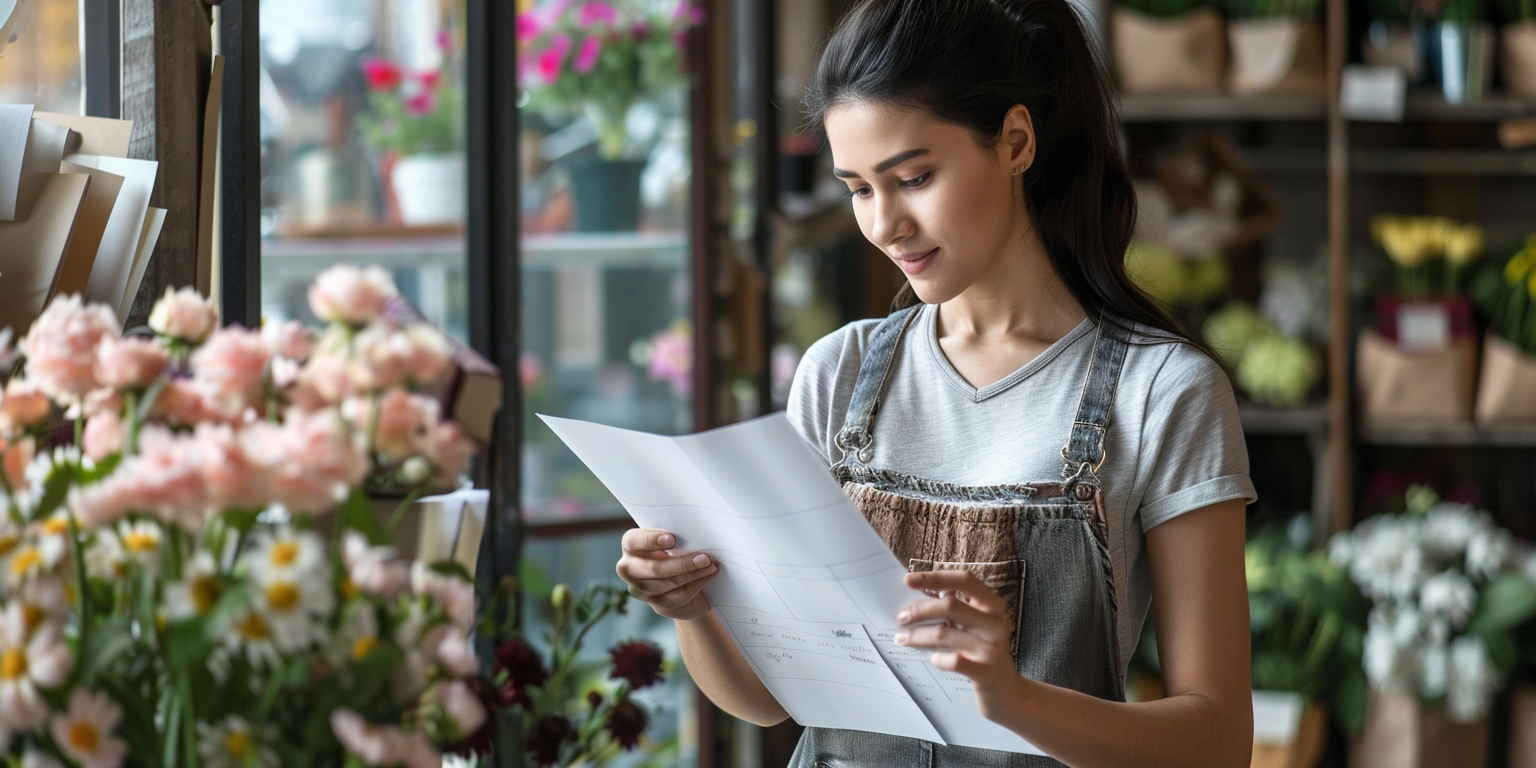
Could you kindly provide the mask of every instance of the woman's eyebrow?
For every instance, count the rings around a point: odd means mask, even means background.
[[[881,173],[911,158],[929,153],[928,149],[913,149],[898,154],[874,166],[874,173]],[[834,167],[832,171],[834,176],[842,178],[860,178],[858,174],[852,171],[840,169]]]

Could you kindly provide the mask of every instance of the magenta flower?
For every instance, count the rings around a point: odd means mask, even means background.
[[[387,91],[399,87],[403,79],[403,74],[399,66],[388,60],[370,57],[364,60],[361,67],[370,89],[376,91]]]
[[[440,30],[436,36],[435,41],[439,49],[443,52],[450,52],[453,48],[453,38],[451,33],[446,30]]]
[[[602,49],[602,43],[600,37],[592,36],[583,40],[574,59],[573,66],[577,73],[589,73],[595,66]]]
[[[569,36],[560,34],[553,37],[550,47],[538,55],[536,62],[536,67],[544,82],[552,84],[558,79],[565,56],[569,50],[571,43]]]
[[[691,25],[699,25],[704,19],[704,14],[703,9],[693,4],[692,0],[680,0],[674,13],[673,22],[681,22],[685,21]]]
[[[436,109],[436,97],[431,91],[422,91],[405,99],[404,106],[408,114],[419,116],[428,115]]]
[[[519,43],[526,43],[536,38],[543,32],[543,26],[538,18],[529,12],[517,15],[517,39]]]
[[[618,14],[615,8],[608,3],[601,0],[596,0],[583,6],[580,11],[578,19],[578,24],[583,27],[590,27],[597,24],[612,25],[617,19]]]

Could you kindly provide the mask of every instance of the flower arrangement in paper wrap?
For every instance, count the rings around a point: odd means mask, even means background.
[[[600,764],[620,751],[635,750],[649,721],[646,711],[630,694],[662,681],[664,660],[660,647],[641,640],[621,641],[610,648],[607,680],[618,681],[616,686],[583,685],[583,664],[577,660],[584,640],[593,627],[612,612],[623,613],[629,596],[624,588],[594,582],[577,598],[566,584],[557,584],[549,594],[554,619],[544,639],[553,663],[547,664],[538,650],[520,635],[514,635],[496,647],[496,681],[502,700],[523,711],[522,750],[534,766],[564,766]]]
[[[1516,663],[1518,652],[1513,630],[1536,613],[1536,586],[1517,568],[1511,534],[1493,524],[1487,513],[1466,505],[1443,502],[1427,487],[1415,486],[1408,491],[1407,510],[1401,514],[1380,514],[1363,521],[1351,531],[1334,535],[1329,547],[1330,560],[1344,568],[1372,604],[1364,640],[1363,663],[1369,684],[1387,694],[1415,694],[1428,706],[1441,707],[1453,722],[1474,722],[1488,715],[1493,696]]]
[[[1460,224],[1445,217],[1412,217],[1380,215],[1371,221],[1372,236],[1394,264],[1394,280],[1396,289],[1407,296],[1424,297],[1436,294],[1453,294],[1464,291],[1473,272],[1472,267],[1482,256],[1484,245],[1483,229],[1474,224]]]
[[[1491,331],[1527,355],[1536,355],[1536,234],[1526,239],[1521,248],[1501,264],[1491,263],[1474,278],[1471,292],[1480,309],[1490,318]]]
[[[1289,532],[1270,525],[1252,536],[1244,548],[1252,637],[1252,676],[1254,689],[1300,693],[1308,701],[1327,701],[1337,722],[1349,733],[1357,733],[1363,728],[1368,689],[1361,658],[1368,606],[1344,569],[1330,560],[1325,552],[1308,549],[1309,526],[1291,526],[1308,533],[1294,538]]]
[[[364,140],[373,149],[404,156],[462,151],[465,145],[464,102],[462,92],[452,79],[452,67],[448,66],[453,48],[452,36],[442,31],[436,40],[444,58],[440,67],[418,71],[409,71],[396,61],[378,57],[365,57],[360,66],[368,87],[369,110],[358,114],[356,122]]]
[[[319,334],[293,323],[254,330],[219,326],[214,309],[192,290],[170,291],[154,307],[146,335],[120,336],[115,311],[70,297],[54,300],[20,343],[26,372],[8,381],[0,398],[0,751],[7,765],[158,766],[440,766],[443,752],[469,753],[485,749],[497,700],[468,643],[476,600],[466,573],[451,564],[408,563],[395,556],[361,489],[367,476],[380,476],[415,493],[457,483],[472,447],[432,400],[411,391],[443,374],[449,361],[444,340],[429,326],[393,326],[378,315],[395,288],[382,270],[338,267],[321,275],[310,291],[311,308],[329,324]]]
[[[553,0],[517,17],[518,40],[522,53],[523,88],[527,89],[531,106],[561,112],[584,112],[598,132],[600,156],[610,160],[623,158],[629,150],[625,120],[633,103],[688,81],[682,53],[687,50],[687,31],[702,21],[702,9],[692,0],[676,0],[671,12],[657,12],[658,4],[637,0]]]

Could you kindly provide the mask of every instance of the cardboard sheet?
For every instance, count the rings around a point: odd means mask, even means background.
[[[148,210],[148,201],[154,185],[158,164],[154,162],[88,155],[72,155],[68,160],[79,165],[106,171],[124,177],[124,182],[106,228],[88,279],[85,295],[88,299],[105,303],[112,307],[119,306],[129,281]]]
[[[0,279],[5,281],[5,301],[0,302],[0,327],[11,327],[17,338],[24,335],[53,294],[60,264],[74,231],[76,219],[91,179],[85,174],[58,174],[48,178],[30,215],[24,220],[0,223]]]
[[[81,135],[81,143],[76,151],[80,154],[123,158],[127,157],[133,124],[131,121],[43,112],[34,114],[35,118],[70,128]]]
[[[150,207],[146,216],[127,285],[118,309],[119,321],[126,323],[128,315],[141,286],[147,268],[165,221],[166,209]]]
[[[33,107],[29,105],[0,105],[0,221],[13,221],[17,216],[19,191],[28,138],[31,132]]]
[[[124,177],[64,160],[60,169],[66,173],[82,173],[91,176],[91,181],[76,223],[76,230],[60,269],[57,290],[59,294],[84,294],[90,273],[113,209],[124,182]]]

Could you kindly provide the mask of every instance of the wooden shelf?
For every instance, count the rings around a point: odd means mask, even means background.
[[[1252,435],[1304,435],[1325,433],[1328,429],[1329,419],[1327,403],[1323,402],[1296,408],[1284,408],[1260,405],[1246,400],[1239,400],[1239,411],[1245,433]]]
[[[1436,121],[1447,122],[1470,121],[1495,121],[1525,117],[1536,116],[1536,100],[1525,99],[1504,94],[1492,94],[1479,101],[1460,104],[1447,103],[1441,95],[1428,93],[1409,94],[1406,101],[1404,119],[1412,121]]]
[[[1432,423],[1365,423],[1358,430],[1358,441],[1364,444],[1386,446],[1416,446],[1431,447],[1446,446],[1469,447],[1525,447],[1536,448],[1536,424],[1487,425]]]
[[[1350,173],[1359,176],[1448,176],[1525,177],[1536,176],[1536,152],[1493,149],[1394,149],[1356,148],[1349,151]],[[1243,147],[1241,155],[1259,172],[1273,174],[1322,174],[1327,172],[1327,155],[1324,149],[1296,148]]]
[[[1297,121],[1316,121],[1325,119],[1327,112],[1326,102],[1321,96],[1260,96],[1242,97],[1220,94],[1206,95],[1175,95],[1163,96],[1123,95],[1120,101],[1122,120],[1132,122],[1152,122]]]

